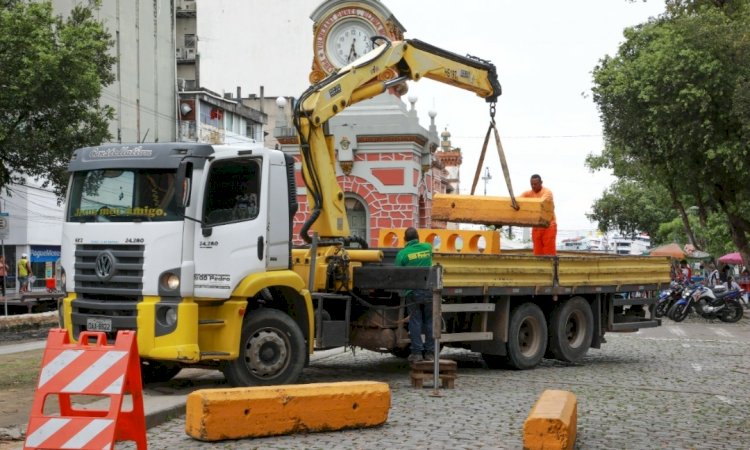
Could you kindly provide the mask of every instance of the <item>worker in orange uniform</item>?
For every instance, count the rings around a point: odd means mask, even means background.
[[[535,174],[530,177],[531,190],[522,193],[520,197],[529,198],[538,198],[551,201],[553,210],[551,220],[548,227],[533,227],[532,231],[533,251],[534,255],[556,255],[556,242],[557,226],[554,211],[554,206],[553,195],[551,190],[542,186],[542,180],[540,175]]]

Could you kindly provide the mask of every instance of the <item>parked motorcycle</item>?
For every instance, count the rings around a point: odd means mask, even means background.
[[[722,321],[730,323],[739,321],[743,315],[743,308],[739,300],[744,291],[735,289],[728,290],[724,287],[716,287],[712,289],[702,285],[696,285],[692,287],[684,290],[681,298],[675,302],[673,306],[668,310],[667,316],[676,322],[680,322],[684,320],[692,310],[704,318],[711,320],[717,318]]]
[[[658,318],[666,316],[670,309],[678,299],[680,299],[685,288],[685,286],[676,282],[671,282],[670,288],[661,292],[654,308],[654,316]]]

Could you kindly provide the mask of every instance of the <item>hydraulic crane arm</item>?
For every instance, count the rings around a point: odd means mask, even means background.
[[[344,203],[344,195],[337,182],[335,168],[335,153],[332,141],[325,136],[324,127],[328,120],[349,106],[383,93],[390,87],[408,80],[418,81],[427,78],[473,92],[493,104],[501,93],[495,65],[475,57],[457,55],[417,40],[409,40],[390,42],[380,36],[372,39],[386,42],[331,76],[312,86],[301,95],[294,112],[294,121],[300,137],[302,167],[311,214],[301,230],[301,236],[305,241],[310,242],[308,232],[313,225],[322,239],[348,239],[350,234]]]

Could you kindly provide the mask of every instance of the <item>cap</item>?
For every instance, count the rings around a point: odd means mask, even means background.
[[[23,253],[22,256],[22,258],[27,258],[27,254],[25,253]]]

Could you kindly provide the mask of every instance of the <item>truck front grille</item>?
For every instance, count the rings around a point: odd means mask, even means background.
[[[85,244],[76,246],[74,267],[75,273],[75,289],[78,298],[103,301],[138,302],[142,297],[143,279],[144,245],[111,245]]]

